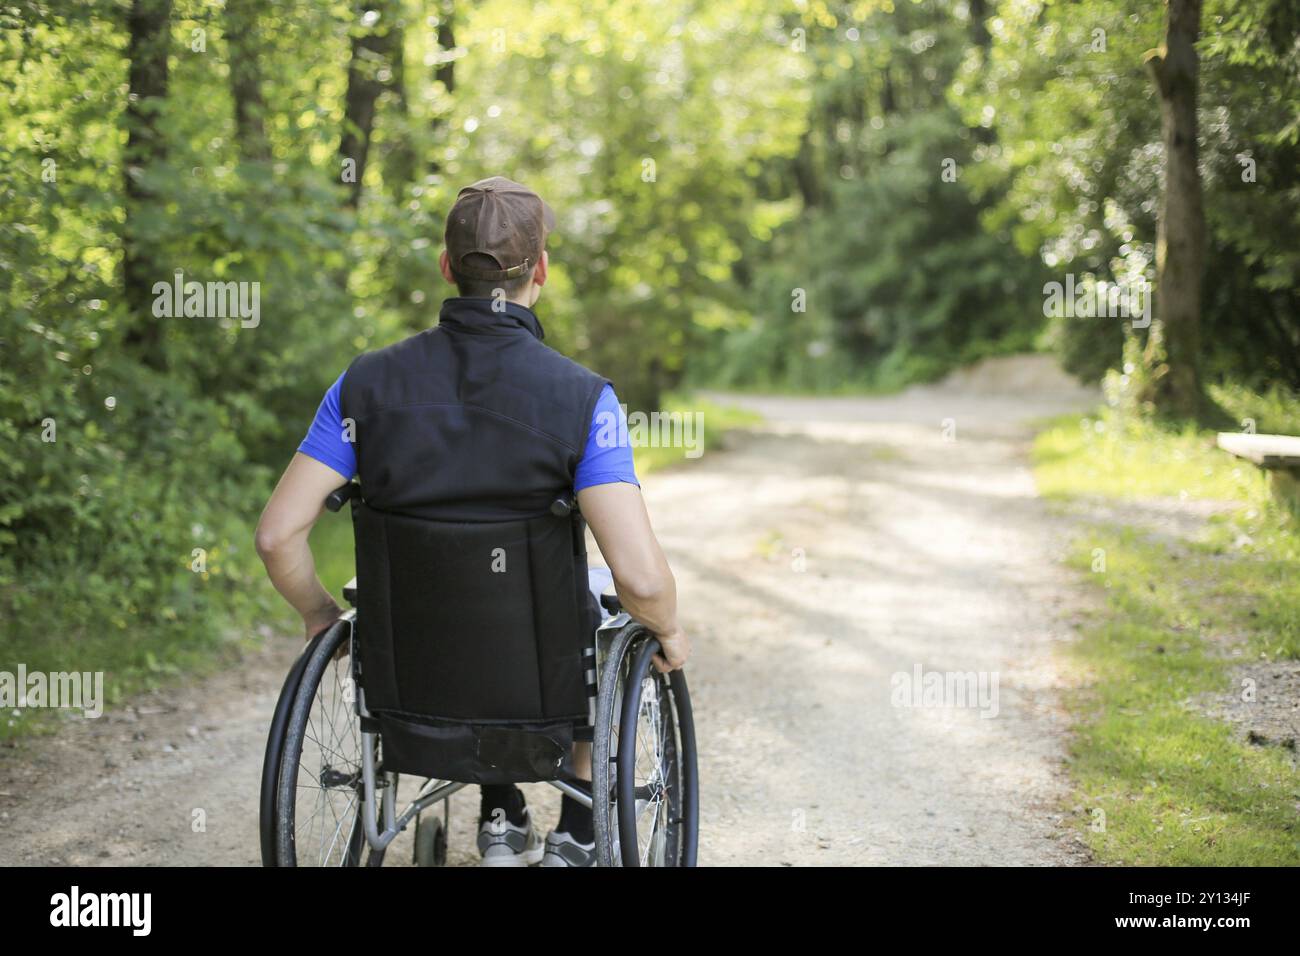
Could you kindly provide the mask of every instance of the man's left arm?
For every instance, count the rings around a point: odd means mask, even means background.
[[[338,471],[298,451],[294,456],[277,485],[261,516],[255,535],[255,545],[275,588],[303,617],[307,639],[335,622],[342,610],[319,581],[308,539],[312,528],[324,509],[324,499],[344,482]]]

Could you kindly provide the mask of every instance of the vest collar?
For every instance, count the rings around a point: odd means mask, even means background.
[[[510,301],[503,302],[503,311],[494,311],[492,297],[457,297],[446,298],[441,307],[439,324],[448,326],[456,331],[477,332],[492,334],[508,333],[523,328],[540,340],[544,339],[544,331],[536,314],[529,308]]]

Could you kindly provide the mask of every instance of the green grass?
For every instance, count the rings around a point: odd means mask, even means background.
[[[722,437],[729,431],[758,423],[762,418],[756,413],[731,406],[725,406],[696,397],[681,395],[671,395],[664,401],[664,412],[678,413],[683,416],[698,415],[703,427],[701,435],[695,435],[701,455],[717,449]],[[638,478],[657,470],[681,463],[687,464],[700,458],[686,458],[685,449],[678,447],[634,447],[634,459]]]
[[[159,628],[151,640],[127,639],[116,628],[99,630],[89,629],[68,635],[59,621],[56,608],[33,616],[20,632],[7,640],[6,658],[11,658],[0,669],[16,675],[19,661],[25,666],[28,674],[58,672],[103,673],[104,698],[100,703],[105,713],[136,694],[162,686],[181,674],[200,675],[211,673],[236,661],[242,647],[252,646],[249,642],[236,639],[228,642],[197,639],[181,626]],[[49,708],[11,708],[0,712],[0,741],[55,732],[60,718],[72,715],[81,717],[81,710],[57,710]]]
[[[1295,435],[1300,435],[1300,403],[1294,394],[1279,386],[1275,386],[1264,392],[1257,392],[1232,383],[1210,386],[1209,392],[1213,400],[1240,423],[1246,419],[1254,420],[1256,432]]]
[[[1035,472],[1041,494],[1048,496],[1098,495],[1117,499],[1160,496],[1238,501],[1246,504],[1267,502],[1267,481],[1259,468],[1216,449],[1214,433],[1199,431],[1189,425],[1179,429],[1167,429],[1146,421],[1120,421],[1114,416],[1105,415],[1059,419],[1039,435],[1035,443]]]
[[[78,586],[98,595],[123,585],[118,581],[71,567],[62,573],[51,570],[29,584],[30,592],[12,620],[0,622],[5,634],[0,652],[0,669],[15,674],[20,661],[29,672],[103,672],[104,711],[134,696],[168,684],[181,675],[204,676],[231,665],[260,640],[254,628],[260,623],[282,632],[292,621],[292,613],[279,599],[250,555],[226,555],[215,548],[208,556],[208,571],[196,574],[187,569],[168,571],[175,580],[172,601],[160,608],[141,607],[134,599],[115,611],[107,598],[86,603],[96,617],[87,620],[82,604],[66,600],[67,588]],[[0,713],[0,741],[55,732],[62,717],[81,712],[41,708],[13,708]],[[226,609],[222,621],[204,619],[214,605]],[[251,554],[252,527],[243,538]],[[202,595],[203,589],[216,589],[217,594]]]
[[[1102,416],[1056,419],[1038,437],[1035,447],[1036,476],[1042,493],[1058,501],[1091,497],[1131,500],[1159,496],[1232,502],[1236,507],[1208,523],[1200,537],[1186,543],[1108,524],[1087,524],[1075,541],[1071,564],[1105,597],[1070,649],[1085,676],[1084,686],[1071,695],[1076,719],[1070,769],[1087,811],[1078,826],[1100,862],[1140,865],[1300,865],[1300,780],[1293,751],[1250,745],[1196,707],[1196,698],[1232,690],[1233,664],[1248,660],[1300,659],[1300,538],[1293,515],[1270,498],[1268,483],[1255,467],[1214,448],[1212,434]]]
[[[311,533],[310,544],[316,563],[318,576],[327,590],[342,604],[342,587],[355,573],[354,540],[351,520],[346,507],[336,514],[326,512],[319,520]]]

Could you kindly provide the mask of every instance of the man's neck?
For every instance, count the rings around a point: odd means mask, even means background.
[[[444,300],[440,313],[440,323],[449,322],[469,329],[496,330],[517,325],[527,329],[539,340],[545,338],[541,323],[532,308],[515,299],[501,299],[485,296],[454,296]]]

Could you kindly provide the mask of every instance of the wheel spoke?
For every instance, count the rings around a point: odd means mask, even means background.
[[[643,680],[635,729],[637,745],[634,763],[637,773],[635,819],[646,822],[637,826],[638,857],[643,865],[647,865],[652,857],[662,862],[666,842],[668,774],[665,747],[667,732],[660,679],[652,675]]]

